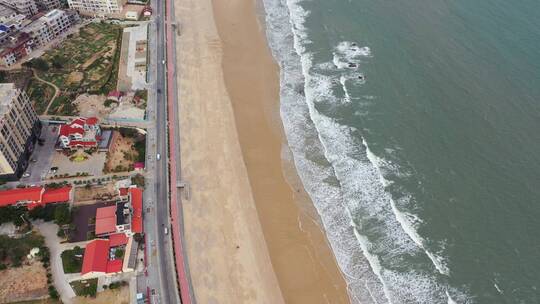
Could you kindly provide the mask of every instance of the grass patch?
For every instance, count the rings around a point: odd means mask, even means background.
[[[49,110],[49,114],[68,116],[74,116],[78,115],[78,110],[74,104],[72,102],[71,98],[65,95],[61,95],[56,98],[53,101]]]
[[[51,86],[45,83],[41,82],[34,78],[32,78],[29,83],[26,89],[26,92],[33,104],[36,113],[41,114],[45,111],[47,106],[51,99],[54,95],[55,91],[54,87]]]
[[[71,282],[70,284],[74,291],[77,296],[85,296],[95,297],[97,292],[97,278],[93,279],[83,280]]]
[[[8,237],[4,235],[0,235],[0,260],[3,266],[2,268],[9,266],[15,267],[19,267],[26,258],[26,256],[32,248],[38,247],[40,248],[44,246],[44,241],[43,237],[33,232],[22,237],[17,239]]]
[[[83,259],[82,255],[84,254],[84,249],[77,246],[70,250],[65,250],[61,255],[63,268],[65,273],[77,273],[81,272]]]

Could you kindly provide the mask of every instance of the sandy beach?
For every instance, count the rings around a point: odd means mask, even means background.
[[[183,178],[191,183],[191,198],[184,203],[186,245],[195,295],[199,303],[348,303],[346,286],[323,234],[302,204],[309,203],[301,187],[292,188],[286,181],[281,157],[284,137],[279,115],[279,69],[271,57],[253,0],[212,1],[208,0],[175,0],[176,19],[181,24],[182,35],[177,38],[177,55],[180,110],[180,129]],[[286,166],[288,178],[295,180],[294,170]]]

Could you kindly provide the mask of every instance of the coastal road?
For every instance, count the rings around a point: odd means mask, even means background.
[[[146,286],[150,292],[150,303],[171,304],[181,303],[178,291],[172,246],[170,235],[165,233],[165,227],[170,227],[168,162],[167,161],[168,150],[167,131],[167,99],[165,94],[167,89],[166,68],[164,64],[166,54],[164,12],[164,1],[152,1],[154,19],[150,29],[150,49],[151,53],[150,82],[152,86],[149,91],[149,96],[153,96],[154,103],[149,103],[148,119],[156,123],[148,129],[147,146],[147,169],[148,173],[146,185],[145,201],[148,207],[145,217],[145,223],[147,266]],[[157,161],[157,154],[161,156]]]

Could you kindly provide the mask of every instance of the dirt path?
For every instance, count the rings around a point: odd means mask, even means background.
[[[52,103],[59,95],[60,93],[60,89],[54,84],[43,79],[38,76],[38,74],[35,69],[32,69],[34,77],[39,81],[49,85],[53,87],[55,89],[55,93],[51,99],[50,100],[45,110],[42,114],[45,115],[47,114]]]

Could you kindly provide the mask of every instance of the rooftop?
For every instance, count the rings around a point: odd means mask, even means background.
[[[7,83],[3,84],[0,84],[0,117],[2,117],[9,109],[12,101],[17,95],[16,88],[14,84],[12,83]]]
[[[116,231],[116,206],[110,206],[108,207],[104,207],[96,209],[96,215],[95,234],[98,235],[114,232]]]

